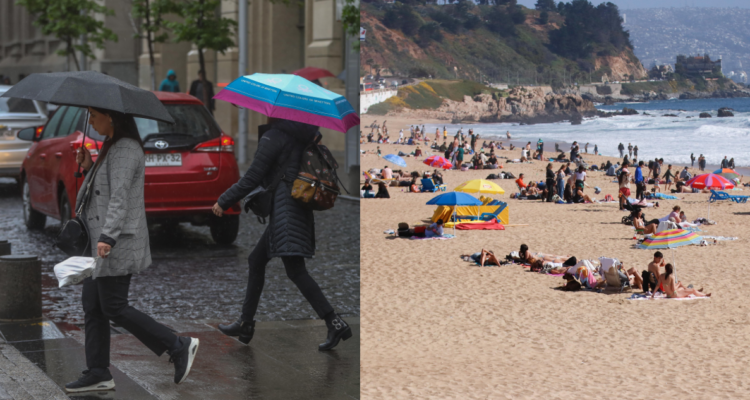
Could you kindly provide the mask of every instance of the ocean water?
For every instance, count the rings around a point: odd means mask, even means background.
[[[466,133],[470,127],[481,135],[480,140],[506,140],[505,132],[510,130],[513,140],[531,141],[533,149],[539,137],[546,141],[578,142],[583,153],[585,143],[589,141],[589,152],[593,153],[594,144],[598,145],[600,154],[608,156],[620,156],[616,146],[621,142],[627,147],[628,143],[639,146],[639,160],[664,158],[666,164],[673,163],[689,164],[691,152],[697,158],[701,153],[705,156],[709,165],[718,165],[725,156],[735,159],[736,166],[750,167],[750,98],[733,99],[710,99],[653,101],[648,103],[618,103],[614,105],[596,107],[602,110],[613,111],[627,107],[652,114],[585,119],[581,125],[572,125],[568,122],[519,126],[511,123],[487,124],[445,125],[450,135],[454,135],[460,126]],[[716,118],[717,110],[721,107],[733,108],[734,117]],[[714,118],[698,119],[700,112],[710,112]],[[425,125],[432,139],[436,125]],[[545,144],[545,152],[554,153],[554,144]],[[569,145],[562,145],[561,150],[569,151]],[[674,114],[678,117],[663,117],[664,114]]]

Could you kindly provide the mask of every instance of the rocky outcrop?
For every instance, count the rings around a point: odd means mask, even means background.
[[[712,118],[711,114],[703,112],[699,114],[699,118]]]
[[[734,117],[734,114],[730,111],[733,111],[733,109],[725,107],[723,107],[718,110],[718,117]]]
[[[389,113],[403,117],[445,120],[446,121],[513,122],[532,124],[541,123],[557,122],[570,119],[575,115],[580,115],[584,117],[596,115],[596,110],[592,102],[584,99],[580,95],[547,93],[543,88],[535,87],[515,87],[509,91],[507,97],[494,97],[488,94],[483,94],[472,97],[466,95],[461,103],[445,98],[440,108],[433,110],[403,108],[397,111]]]

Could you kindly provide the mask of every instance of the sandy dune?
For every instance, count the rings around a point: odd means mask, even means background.
[[[708,247],[687,246],[675,250],[678,279],[714,293],[714,299],[702,301],[629,301],[629,294],[568,293],[557,290],[563,279],[528,272],[519,266],[480,268],[461,260],[458,256],[488,248],[503,256],[526,242],[532,251],[574,255],[579,258],[617,257],[627,265],[644,270],[653,252],[634,249],[633,230],[619,222],[624,214],[615,203],[564,205],[510,199],[508,194],[516,187],[512,180],[499,180],[507,193],[498,197],[510,205],[510,224],[530,224],[525,227],[509,227],[504,231],[459,231],[456,239],[436,241],[397,240],[382,232],[404,221],[412,225],[428,220],[435,207],[424,205],[433,194],[414,194],[391,188],[391,199],[365,199],[361,204],[362,398],[367,399],[507,399],[724,398],[749,398],[750,380],[744,367],[749,363],[750,307],[745,283],[750,282],[750,252],[746,243],[750,233],[750,204],[714,203],[710,215],[719,225],[703,227],[708,235],[739,236],[739,240]],[[660,210],[646,209],[648,219],[666,216],[673,205],[680,204],[690,219],[706,216],[708,194],[682,194],[680,200],[662,201]],[[546,163],[537,161],[532,164],[506,164],[505,169],[540,181]],[[492,171],[444,172],[449,190],[468,179],[483,178]],[[603,194],[617,194],[617,185],[601,172],[589,173],[589,185],[603,187]],[[362,155],[362,169],[381,168],[387,163],[373,154]],[[384,154],[414,150],[413,146],[380,145]],[[408,169],[422,171],[430,168],[410,156]],[[516,159],[520,151],[498,153]],[[605,158],[589,156],[590,161],[601,163]],[[373,150],[376,145],[364,144],[362,150]]]

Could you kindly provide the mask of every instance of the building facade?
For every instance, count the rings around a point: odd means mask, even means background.
[[[327,69],[337,76],[344,71],[346,62],[352,58],[359,59],[358,54],[352,54],[351,45],[345,36],[343,26],[338,17],[344,2],[335,0],[306,0],[302,3],[292,2],[286,4],[261,0],[248,3],[248,65],[247,74],[260,73],[290,73],[298,69],[311,66]],[[167,70],[175,70],[182,91],[187,91],[191,82],[198,78],[199,60],[197,48],[185,43],[155,44],[155,72],[157,84],[166,77]],[[203,51],[207,79],[212,82],[215,94],[225,85],[239,76],[239,55],[237,47],[232,47],[223,54],[208,50]],[[325,144],[335,153],[345,154],[347,167],[358,166],[358,148],[347,142],[347,135],[326,129],[322,129]],[[224,132],[234,137],[238,136],[238,109],[229,103],[217,101],[214,115]],[[345,81],[337,78],[323,78],[322,82],[325,88],[347,97],[354,109],[358,109],[357,81],[353,80],[354,91],[347,93]],[[142,43],[140,56],[139,85],[145,89],[150,88],[149,56],[147,46]],[[266,122],[266,116],[249,110],[248,146],[253,148],[257,138],[257,127]],[[223,0],[219,11],[222,16],[238,21],[238,0]],[[358,145],[358,131],[350,134],[350,140]]]
[[[65,48],[65,44],[53,37],[43,35],[40,28],[33,25],[33,18],[24,7],[16,5],[14,0],[0,0],[0,75],[10,78],[11,83],[16,83],[23,77],[32,73],[70,71],[76,70],[76,64],[72,58],[58,55],[57,51]],[[141,53],[140,42],[133,38],[134,29],[128,16],[131,2],[118,0],[100,0],[100,3],[115,11],[113,16],[96,16],[104,20],[106,26],[118,36],[118,42],[105,42],[103,49],[94,49],[95,60],[86,60],[82,68],[103,72],[134,85],[138,85],[138,57]]]

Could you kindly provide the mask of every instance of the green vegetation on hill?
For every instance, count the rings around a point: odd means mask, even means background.
[[[600,81],[603,75],[613,72],[606,66],[598,67],[597,56],[623,56],[630,65],[638,65],[616,6],[608,3],[595,7],[587,0],[574,0],[570,3],[554,6],[554,1],[540,0],[535,11],[517,5],[515,0],[479,1],[479,5],[467,0],[461,0],[449,5],[435,5],[423,0],[406,0],[387,5],[381,0],[364,0],[361,10],[362,14],[361,25],[368,30],[367,40],[362,44],[362,74],[375,65],[400,75],[449,79],[468,79],[483,82],[506,82],[516,84],[546,84],[557,86]],[[549,40],[557,35],[567,40]]]
[[[710,91],[718,89],[721,90],[729,89],[732,85],[731,79],[725,78],[720,78],[714,81],[708,81],[699,77],[700,78],[685,79],[664,81],[648,82],[626,83],[622,84],[621,94],[630,96],[652,91],[656,93],[674,93],[686,91]]]
[[[442,103],[445,98],[457,101],[463,101],[464,96],[474,96],[480,94],[491,94],[495,96],[508,96],[504,92],[499,90],[488,87],[476,82],[470,81],[427,80],[411,86],[406,86],[399,88],[397,96],[388,99],[384,102],[371,106],[368,110],[368,114],[384,115],[389,111],[401,108],[424,109],[437,109]]]

